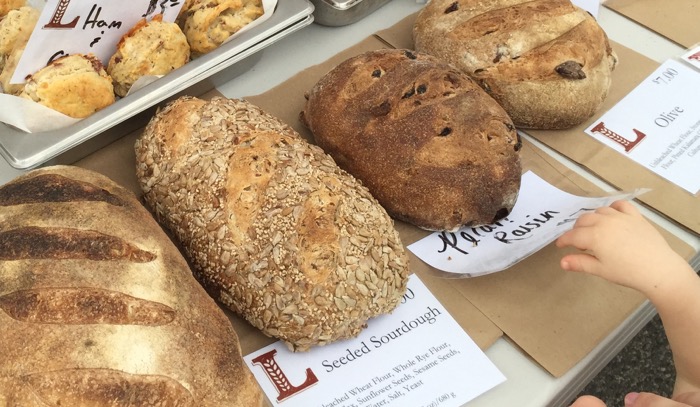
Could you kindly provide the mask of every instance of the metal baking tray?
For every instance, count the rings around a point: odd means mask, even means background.
[[[117,101],[113,104],[70,126],[58,130],[35,133],[27,133],[0,122],[0,153],[11,166],[18,169],[30,169],[38,166],[58,163],[56,158],[61,157],[60,164],[74,161],[143,126],[145,120],[142,113],[164,100],[186,90],[199,88],[213,75],[234,75],[242,73],[238,67],[249,69],[257,60],[255,54],[277,41],[312,23],[314,6],[307,0],[279,0],[272,16],[265,22],[243,33],[235,39],[171,72],[150,84]]]
[[[341,26],[353,23],[363,18],[391,0],[311,0],[315,7],[314,15],[316,23],[329,26]]]

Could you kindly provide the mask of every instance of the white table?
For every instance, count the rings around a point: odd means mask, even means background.
[[[555,379],[526,356],[506,339],[500,339],[485,352],[507,377],[506,382],[468,404],[469,407],[529,406],[533,407],[566,405],[655,314],[653,307],[646,303],[608,337],[590,354],[563,377]],[[423,5],[411,0],[394,0],[359,22],[343,27],[326,27],[314,24],[276,43],[265,49],[259,62],[250,70],[226,83],[215,83],[219,91],[228,97],[241,97],[262,93],[283,82],[296,73],[308,67],[322,62],[340,51],[353,45],[375,32],[391,26],[405,17],[419,10]],[[681,54],[682,48],[601,6],[599,21],[611,39],[659,62]],[[652,213],[645,211],[646,215],[686,241],[698,252],[700,248],[700,240]],[[530,140],[602,188],[608,190],[613,189],[588,173],[581,173],[580,168],[550,149],[531,139]],[[0,159],[0,185],[24,172],[13,168]],[[692,265],[697,268],[700,263],[700,259],[696,256]]]

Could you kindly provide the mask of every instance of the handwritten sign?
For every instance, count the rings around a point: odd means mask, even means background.
[[[520,192],[515,206],[509,216],[494,224],[475,227],[466,227],[454,232],[436,232],[408,246],[408,249],[425,262],[438,270],[454,274],[455,277],[475,277],[503,270],[515,264],[544,247],[573,226],[574,221],[582,214],[602,206],[606,206],[616,200],[629,198],[643,191],[638,191],[632,194],[619,194],[603,197],[589,198],[572,195],[558,189],[531,172],[523,174]]]
[[[684,63],[674,60],[668,60],[663,64],[611,109],[585,131],[586,133],[664,178],[693,194],[700,190],[700,121],[700,105],[697,100],[700,89],[700,73]]]
[[[115,51],[118,41],[142,18],[149,19],[158,13],[163,14],[163,21],[174,22],[185,0],[129,0],[128,5],[120,1],[98,0],[87,1],[69,0],[48,0],[44,6],[36,26],[27,44],[26,48],[11,80],[12,83],[23,83],[26,77],[40,69],[56,58],[75,53],[94,53],[105,65]]]
[[[380,316],[369,321],[368,326],[357,338],[311,349],[307,352],[293,353],[282,343],[278,342],[248,355],[244,358],[264,391],[274,406],[295,407],[369,407],[392,406],[458,407],[503,382],[505,378],[430,292],[416,275],[409,279],[408,289],[403,301],[392,314]]]

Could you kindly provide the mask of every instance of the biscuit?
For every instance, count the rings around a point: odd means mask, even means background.
[[[72,54],[55,60],[29,77],[23,91],[19,96],[36,102],[74,118],[83,118],[113,103],[115,99],[112,81],[99,60],[92,55]]]
[[[0,71],[2,71],[14,48],[24,48],[36,24],[40,14],[39,10],[26,6],[15,10],[11,10],[7,15],[0,20]],[[11,77],[12,72],[8,73]]]
[[[205,54],[215,49],[246,25],[263,15],[264,11],[260,0],[213,0],[209,1],[197,0],[187,12],[183,30],[187,38],[193,53],[200,54]]]
[[[150,21],[142,20],[126,34],[122,38],[118,44],[116,53],[111,57],[106,68],[107,72],[112,78],[116,95],[123,97],[127,94],[134,82],[144,75],[164,75],[182,66],[188,62],[190,57],[190,49],[186,38],[177,24],[162,21],[162,15],[158,15]]]
[[[6,16],[10,11],[18,9],[27,4],[26,0],[0,0],[0,17]]]

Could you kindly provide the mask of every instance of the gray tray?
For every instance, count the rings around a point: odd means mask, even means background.
[[[311,0],[315,7],[314,16],[315,14],[315,22],[322,25],[331,26],[344,26],[358,21],[390,1],[391,0]]]
[[[234,76],[251,67],[259,58],[255,55],[266,47],[313,22],[313,5],[307,0],[278,0],[277,8],[269,19],[215,50],[192,61],[102,110],[70,126],[58,130],[35,133],[27,133],[0,122],[0,153],[11,166],[18,169],[29,169],[43,165],[59,163],[57,159],[61,157],[60,164],[74,161],[106,145],[143,125],[146,111],[161,102],[183,91],[200,88],[203,92],[202,84],[215,75]]]

